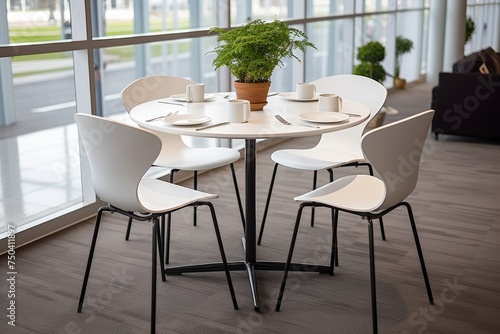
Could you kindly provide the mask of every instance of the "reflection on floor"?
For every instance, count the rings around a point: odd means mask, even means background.
[[[76,126],[72,124],[5,139],[0,141],[0,169],[1,175],[0,186],[0,233],[6,232],[8,224],[18,228],[27,223],[82,201],[80,173],[80,164]]]

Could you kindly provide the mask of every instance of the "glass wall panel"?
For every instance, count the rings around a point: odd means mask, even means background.
[[[413,42],[414,48],[402,57],[400,76],[408,81],[414,81],[418,79],[420,75],[420,64],[419,60],[421,56],[419,52],[423,33],[421,29],[415,29],[414,26],[421,26],[423,21],[422,17],[423,15],[421,11],[406,11],[398,13],[397,22],[398,22],[397,29],[397,34],[409,39]],[[393,73],[393,70],[385,69],[389,72]]]
[[[398,0],[397,3],[397,7],[399,10],[404,9],[410,9],[423,8],[424,4],[424,0]]]
[[[48,1],[7,1],[7,17],[10,43],[32,43],[56,41],[71,39],[70,6],[68,1],[59,1],[52,0]]]
[[[307,2],[308,6],[307,11],[307,16],[310,17],[326,16],[337,15],[349,14],[353,12],[353,6],[354,2],[345,0],[312,0]]]
[[[17,134],[27,133],[39,129],[45,129],[73,123],[73,115],[76,111],[73,65],[73,58],[71,52],[50,53],[16,57],[12,57],[12,70],[13,74],[15,115],[16,122],[23,125],[21,130]]]
[[[137,0],[132,0],[128,1],[122,0],[107,1],[103,2],[93,2],[99,8],[94,8],[94,13],[99,13],[100,19],[95,21],[94,27],[98,27],[95,37],[128,35],[136,33],[154,33],[177,30],[187,30],[195,28],[208,28],[216,25],[216,12],[219,2],[215,0],[151,0],[147,1]]]
[[[384,11],[391,9],[393,9],[394,5],[394,1],[392,0],[391,1],[387,0],[364,0],[362,8],[356,8],[357,13],[358,12],[371,13],[371,12]]]
[[[73,115],[76,111],[73,64],[72,53],[50,53],[12,58],[12,63],[15,116],[16,121],[14,125],[3,127],[0,136],[0,169],[1,173],[0,186],[0,233],[4,232],[7,223],[20,228],[25,224],[81,202],[82,196],[77,137],[73,122]]]
[[[277,19],[282,20],[301,17],[304,10],[305,2],[301,1],[285,0],[230,0],[231,12],[231,25],[237,25],[246,23],[256,19],[261,19],[267,21],[271,21]]]
[[[104,115],[108,116],[125,111],[121,103],[120,92],[130,83],[140,77],[151,75],[168,75],[182,77],[204,83],[206,92],[214,92],[218,91],[216,78],[212,63],[215,54],[209,53],[215,45],[215,37],[205,37],[196,39],[186,39],[164,42],[141,44],[133,46],[113,47],[98,50],[106,59],[104,71],[101,76],[104,108]]]
[[[353,61],[353,50],[352,46],[353,34],[352,25],[353,27],[353,19],[338,19],[340,20],[311,23],[307,25],[308,36],[319,50],[310,49],[306,51],[306,81],[311,81],[323,77],[338,74],[352,73]]]

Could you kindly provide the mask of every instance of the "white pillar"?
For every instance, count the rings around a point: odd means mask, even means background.
[[[429,19],[429,34],[427,58],[427,73],[426,82],[436,84],[438,83],[439,73],[443,68],[443,61],[444,47],[445,33],[446,11],[446,1],[440,0],[431,0],[430,4]]]
[[[495,15],[494,13],[493,18],[497,18],[493,21],[493,28],[491,31],[492,35],[493,33],[494,35],[491,47],[497,52],[500,52],[500,6],[498,5],[494,7]]]
[[[446,15],[445,40],[444,47],[444,55],[443,70],[451,73],[453,64],[464,56],[465,33],[466,15],[466,10],[467,0],[453,0],[447,2]]]

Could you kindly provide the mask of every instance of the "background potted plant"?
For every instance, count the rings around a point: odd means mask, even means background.
[[[471,39],[476,27],[474,20],[469,15],[468,17],[467,15],[465,29],[466,27],[465,36],[465,40],[464,44],[467,44]]]
[[[305,33],[295,28],[287,26],[284,22],[277,20],[269,22],[258,19],[243,26],[229,30],[217,27],[211,28],[210,32],[218,34],[217,41],[222,43],[209,52],[217,54],[212,63],[216,70],[225,65],[237,80],[234,82],[237,98],[246,99],[251,102],[251,110],[262,110],[267,103],[267,94],[271,84],[270,80],[272,73],[277,66],[283,67],[282,58],[286,57],[301,60],[292,52],[297,49],[304,52],[307,47],[317,48],[308,39]],[[254,93],[258,95],[253,97]]]
[[[411,40],[400,35],[396,36],[395,50],[396,56],[395,61],[394,84],[395,88],[404,89],[406,85],[406,80],[400,77],[400,71],[402,60],[403,55],[410,52],[413,48],[413,43]]]
[[[354,74],[365,76],[373,79],[380,82],[384,81],[386,77],[386,72],[381,63],[385,57],[385,47],[379,42],[371,41],[357,48],[357,59],[361,62],[354,67]]]
[[[357,59],[361,62],[355,66],[353,72],[354,74],[368,77],[382,83],[385,79],[387,74],[381,63],[385,58],[385,47],[379,42],[371,41],[357,48]],[[387,108],[384,106],[380,112],[367,124],[366,129],[367,130],[375,128],[383,124]]]

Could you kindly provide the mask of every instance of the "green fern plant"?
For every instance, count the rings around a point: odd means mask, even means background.
[[[287,26],[284,22],[277,20],[271,22],[267,22],[257,19],[243,26],[229,30],[217,27],[210,28],[210,33],[218,34],[217,41],[222,43],[209,52],[217,54],[212,63],[216,70],[225,65],[238,81],[248,83],[269,82],[272,74],[272,73],[277,66],[282,67],[283,65],[282,58],[293,58],[300,62],[300,59],[292,52],[295,50],[305,51],[307,47],[312,47],[316,49],[315,45],[309,41],[305,33],[295,28]]]

